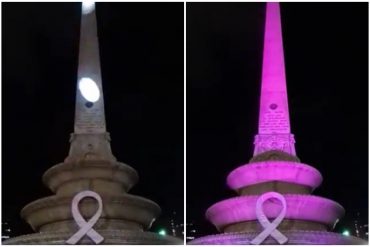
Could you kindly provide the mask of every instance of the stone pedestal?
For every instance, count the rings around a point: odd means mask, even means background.
[[[299,231],[281,231],[282,234],[285,235],[288,239],[287,245],[367,245],[367,242],[361,239],[355,237],[349,236],[344,236],[340,234],[330,232],[318,231]],[[250,242],[261,232],[253,232],[249,233],[239,232],[234,233],[227,233],[211,235],[203,237],[196,239],[188,244],[201,245],[247,245],[251,244]],[[264,241],[263,245],[277,245],[276,240],[271,237],[269,237]]]
[[[344,208],[337,203],[328,199],[311,195],[312,191],[322,183],[322,177],[319,171],[308,165],[300,163],[298,158],[278,150],[271,150],[265,153],[261,153],[251,159],[250,163],[237,168],[228,175],[227,182],[229,187],[237,192],[239,196],[216,203],[207,210],[206,217],[222,233],[195,239],[189,244],[250,244],[253,239],[264,230],[257,218],[256,203],[259,196],[267,192],[278,192],[284,196],[286,203],[286,214],[276,229],[289,239],[287,244],[367,244],[364,240],[354,237],[349,237],[330,232],[338,221],[344,214]],[[280,214],[282,207],[278,202],[266,201],[263,206],[266,217],[272,222]],[[270,236],[261,244],[277,244],[276,240]]]
[[[182,244],[182,241],[180,239],[169,236],[163,236],[155,233],[147,232],[136,231],[122,230],[98,230],[99,234],[105,238],[102,244],[111,245],[138,245],[136,244],[145,245],[175,245]],[[71,236],[71,232],[42,232],[38,233],[25,235],[10,239],[2,244],[17,245],[65,245],[65,241]],[[89,237],[85,236],[78,244],[95,244]]]
[[[82,191],[89,190],[98,193],[102,199],[103,205],[102,215],[93,227],[104,239],[103,244],[181,244],[183,240],[150,232],[145,232],[159,215],[161,210],[157,204],[150,200],[129,194],[129,190],[138,182],[138,174],[132,167],[116,161],[110,150],[109,133],[99,135],[93,134],[74,135],[71,139],[71,147],[69,155],[64,162],[52,167],[44,173],[43,182],[56,194],[51,196],[34,201],[24,207],[21,212],[21,217],[26,220],[37,233],[18,237],[7,240],[3,244],[64,244],[79,228],[72,215],[71,207],[73,196]],[[98,204],[93,198],[84,198],[79,204],[79,211],[87,222],[97,211]],[[93,243],[87,235],[78,243],[89,244]]]

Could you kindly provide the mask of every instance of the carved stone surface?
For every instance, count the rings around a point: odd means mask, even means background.
[[[263,85],[263,89],[261,97],[260,113],[259,126],[259,133],[263,134],[286,133],[290,133],[290,128],[288,107],[287,102],[287,93],[282,88],[282,91],[270,91],[276,89],[273,87],[267,87],[267,85]]]
[[[264,152],[260,153],[255,156],[252,157],[249,162],[251,163],[269,161],[283,161],[300,162],[300,159],[296,156],[294,156],[280,150],[271,150]]]
[[[293,156],[296,156],[294,135],[290,134],[259,134],[255,136],[255,138],[254,143],[255,147],[253,156],[254,155],[255,156],[261,153],[273,150],[276,150],[284,152],[289,154]]]
[[[78,162],[82,160],[105,160],[114,161],[117,159],[113,155],[111,150],[110,141],[110,135],[107,131],[103,133],[96,134],[74,134],[76,133],[71,134],[69,155],[65,158],[65,163],[74,163]]]

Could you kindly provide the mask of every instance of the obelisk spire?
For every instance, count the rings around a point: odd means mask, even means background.
[[[87,1],[82,3],[81,25],[80,32],[79,60],[78,69],[76,100],[76,107],[74,129],[75,134],[88,133],[102,133],[106,132],[103,95],[101,75],[98,39],[97,32],[97,27],[95,11],[95,3]]]
[[[284,55],[279,3],[275,2],[268,2],[266,5],[266,12],[264,42],[263,59],[262,79],[258,133],[255,138],[255,146],[254,155],[271,150],[279,150],[295,156],[294,138],[290,131],[290,125],[288,103],[286,81],[285,72]]]
[[[99,48],[97,32],[97,24],[95,10],[95,3],[90,1],[84,1],[82,5],[79,54],[78,73],[76,95],[76,104],[74,128],[74,132],[71,136],[71,144],[69,154],[64,162],[74,162],[84,160],[116,160],[111,151],[109,134],[106,130],[103,93],[100,63]]]

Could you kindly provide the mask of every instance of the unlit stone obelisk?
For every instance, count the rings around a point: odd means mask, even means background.
[[[285,70],[283,46],[281,22],[280,21],[280,9],[278,3],[273,3],[268,5],[266,10],[264,43],[263,58],[262,81],[260,103],[259,124],[258,133],[255,137],[255,144],[254,155],[271,150],[277,150],[285,152],[295,157],[294,137],[290,132],[290,127],[288,103]]]
[[[109,134],[106,130],[102,82],[100,67],[99,49],[96,23],[95,6],[94,2],[84,2],[82,8],[78,76],[77,81],[74,132],[71,136],[69,153],[63,162],[52,167],[43,174],[43,182],[56,194],[31,202],[21,210],[21,217],[26,220],[37,233],[17,237],[7,240],[3,244],[93,244],[97,243],[122,245],[123,244],[181,244],[183,240],[168,236],[164,236],[147,231],[160,213],[160,207],[155,203],[145,198],[128,194],[128,191],[138,182],[138,174],[133,168],[116,160],[111,151]]]
[[[95,83],[100,93],[95,98],[96,102],[90,102],[84,97],[79,89],[79,84],[76,88],[76,109],[74,131],[77,134],[84,134],[89,133],[98,134],[106,132],[104,109],[104,105],[102,83],[100,67],[100,62],[96,18],[94,8],[95,10],[95,3],[90,3],[88,7],[87,4],[83,2],[83,7],[86,11],[82,11],[79,53],[78,74],[78,78],[77,80],[78,84],[83,80],[90,80],[90,83]],[[94,88],[86,88],[86,90],[93,89]]]
[[[82,2],[81,27],[79,52],[78,75],[76,90],[76,104],[75,115],[74,132],[71,136],[72,141],[68,161],[77,158],[81,158],[81,155],[86,155],[88,159],[93,155],[101,158],[114,159],[110,148],[109,139],[109,135],[106,131],[104,108],[104,101],[101,74],[97,28],[95,9],[95,2]]]

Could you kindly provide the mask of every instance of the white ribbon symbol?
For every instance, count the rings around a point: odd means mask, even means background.
[[[256,204],[256,214],[257,218],[260,223],[264,228],[262,232],[251,241],[252,244],[257,245],[261,244],[270,234],[275,240],[277,240],[279,244],[283,244],[287,242],[288,238],[281,233],[277,228],[284,218],[286,214],[286,201],[283,195],[275,192],[267,192],[259,197]],[[263,203],[268,200],[273,198],[278,199],[282,204],[282,209],[280,213],[277,218],[275,218],[273,222],[270,222],[266,216],[263,211]]]
[[[77,232],[66,241],[67,244],[75,244],[85,235],[87,235],[97,244],[101,243],[104,239],[104,238],[92,228],[98,220],[102,213],[102,208],[103,206],[101,197],[96,193],[92,191],[83,191],[74,196],[72,203],[72,214],[75,221],[80,228]],[[94,216],[87,222],[80,213],[78,205],[81,200],[86,197],[92,197],[98,201],[98,209]]]

